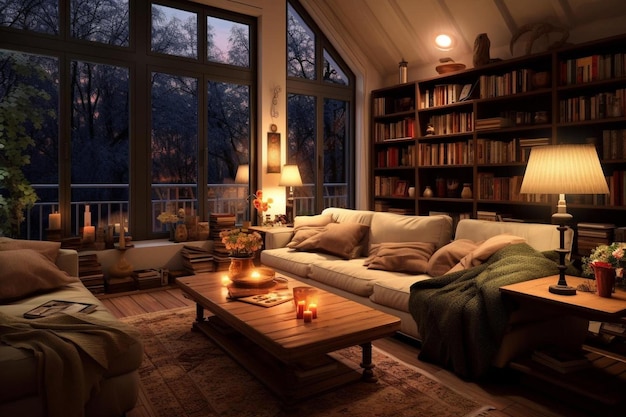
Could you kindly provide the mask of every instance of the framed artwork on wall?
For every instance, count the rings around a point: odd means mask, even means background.
[[[280,133],[272,132],[268,132],[267,137],[267,153],[268,157],[267,168],[267,173],[281,173],[281,167],[280,163],[281,159],[281,146]]]

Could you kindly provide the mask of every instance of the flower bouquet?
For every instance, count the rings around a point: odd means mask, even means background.
[[[273,198],[269,198],[265,201],[263,201],[263,191],[258,189],[254,196],[253,204],[255,208],[258,212],[260,219],[260,223],[266,225],[263,217],[263,213],[268,210],[273,202]]]
[[[222,243],[224,243],[225,247],[229,252],[231,257],[252,257],[257,250],[261,249],[262,243],[261,235],[257,232],[245,232],[240,229],[230,229],[220,232],[220,236]]]
[[[626,247],[626,243],[620,242],[615,242],[610,245],[600,245],[595,248],[588,257],[583,257],[583,273],[588,276],[594,275],[593,265],[601,264],[605,267],[620,269],[623,267],[622,263],[626,261],[624,258]]]

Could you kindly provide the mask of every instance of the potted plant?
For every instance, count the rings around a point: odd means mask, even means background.
[[[240,229],[231,229],[220,232],[220,236],[221,240],[229,254],[231,258],[231,263],[229,267],[229,274],[231,278],[236,275],[254,268],[253,257],[254,259],[254,253],[262,248],[262,240],[261,235],[257,232],[247,232]]]

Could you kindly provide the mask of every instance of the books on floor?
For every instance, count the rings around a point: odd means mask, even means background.
[[[182,259],[182,264],[186,271],[192,274],[215,271],[214,254],[203,248],[190,245],[184,245],[180,252]]]
[[[138,290],[146,289],[157,288],[163,285],[163,280],[161,271],[154,269],[145,269],[133,271],[133,278],[135,281]]]
[[[100,294],[105,292],[103,268],[98,259],[97,254],[92,253],[90,254],[80,254],[78,258],[79,264],[78,263],[79,270],[78,274],[80,279],[84,286],[94,294]]]
[[[584,369],[591,367],[591,361],[586,357],[586,352],[582,350],[578,351],[565,350],[557,347],[549,347],[534,350],[531,357],[533,361],[541,364],[561,373],[568,373]]]

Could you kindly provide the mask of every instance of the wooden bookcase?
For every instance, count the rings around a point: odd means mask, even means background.
[[[567,196],[568,210],[577,222],[609,222],[623,227],[626,222],[626,35],[614,37],[572,46],[555,51],[535,54],[494,63],[484,66],[372,91],[371,209],[426,215],[433,212],[446,212],[458,217],[476,217],[496,213],[503,217],[548,223],[555,209],[557,195],[519,195],[519,191],[530,147],[545,144],[576,143],[595,143],[612,194],[605,196]],[[405,187],[415,187],[415,196],[397,195]],[[470,198],[460,197],[465,183],[473,190]],[[433,192],[433,197],[423,197],[427,185]]]

